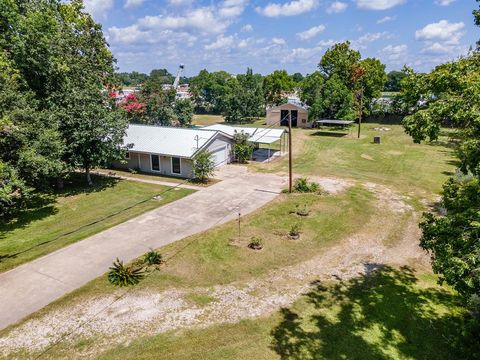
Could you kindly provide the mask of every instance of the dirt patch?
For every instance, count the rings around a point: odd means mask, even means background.
[[[388,209],[395,213],[404,213],[413,210],[412,206],[411,206],[405,202],[410,199],[405,196],[399,195],[389,188],[385,186],[369,182],[364,184],[367,189],[375,194],[379,202],[379,206],[382,208]]]
[[[362,158],[367,160],[374,161],[374,160],[375,159],[370,156],[366,154],[361,154],[361,156]]]
[[[418,246],[419,233],[416,216],[403,198],[384,186],[368,183],[366,187],[377,196],[379,210],[359,232],[339,242],[321,254],[307,261],[280,269],[246,283],[241,282],[207,288],[187,289],[170,289],[162,292],[134,291],[82,300],[76,305],[52,311],[38,318],[30,320],[14,329],[0,340],[0,351],[5,355],[21,350],[40,351],[62,336],[74,330],[74,335],[66,337],[64,341],[74,343],[80,338],[95,339],[96,345],[81,356],[93,357],[99,351],[141,336],[157,334],[172,330],[190,328],[202,328],[221,323],[234,323],[244,319],[268,315],[283,307],[289,306],[303,293],[308,290],[312,281],[347,279],[369,272],[380,264],[401,265],[413,263],[417,266],[428,266],[428,257]],[[395,229],[399,218],[406,218],[404,230],[399,239],[391,247],[386,240]],[[207,294],[213,301],[203,305],[193,304],[188,299],[192,293]],[[405,215],[396,217],[397,212]]]
[[[353,186],[353,182],[348,180],[332,178],[328,178],[313,176],[307,178],[310,180],[316,182],[321,186],[321,188],[331,194],[337,194],[342,192],[352,186]]]

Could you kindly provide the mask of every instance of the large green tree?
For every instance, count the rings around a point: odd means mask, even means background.
[[[406,76],[405,72],[401,71],[394,71],[396,70],[389,72],[387,75],[387,82],[386,82],[384,90],[390,92],[399,92],[401,88],[401,82]]]
[[[90,15],[85,13],[82,1],[76,0],[65,2],[54,0],[26,0],[22,1],[4,0],[0,4],[0,160],[4,169],[10,169],[3,174],[14,174],[21,181],[36,189],[50,185],[77,167],[89,168],[113,159],[122,153],[120,147],[126,123],[106,96],[108,87],[113,83],[114,60],[102,33],[101,26],[93,21]]]
[[[293,91],[296,84],[292,77],[288,75],[287,71],[283,70],[275,70],[272,74],[268,75],[264,78],[263,87],[265,95],[265,100],[267,105],[279,105],[287,101],[286,94]]]
[[[426,140],[436,140],[440,135],[442,125],[448,124],[455,129],[454,136],[458,145],[456,152],[459,162],[460,173],[450,179],[444,186],[442,202],[444,209],[444,215],[426,213],[421,226],[423,233],[420,246],[430,251],[434,271],[441,275],[441,280],[451,285],[464,297],[466,305],[471,309],[474,321],[477,327],[476,342],[477,347],[480,324],[480,142],[480,53],[477,52],[459,60],[438,66],[430,74],[417,74],[407,68],[407,77],[402,82],[402,96],[411,113],[404,121],[405,131],[412,136],[415,142]]]
[[[197,76],[193,77],[190,81],[190,91],[193,96],[193,100],[197,111],[201,113],[206,113],[221,114],[225,109],[225,100],[228,95],[228,91],[230,90],[228,83],[232,77],[230,74],[224,71],[213,72],[211,73],[206,70],[201,70]]]
[[[265,114],[265,105],[262,86],[263,80],[261,74],[254,74],[252,69],[248,68],[246,74],[241,74],[236,77],[229,80],[228,85],[229,89],[225,101],[225,108],[224,113],[226,122],[235,123],[244,123],[253,121]]]
[[[326,51],[319,63],[319,71],[307,76],[302,82],[300,98],[310,107],[310,115],[313,119],[324,118],[354,120],[357,116],[358,94],[361,94],[361,111],[368,114],[371,110],[372,100],[380,96],[387,78],[385,72],[385,66],[379,60],[372,58],[361,59],[360,52],[350,48],[350,42],[343,42],[335,45]],[[355,69],[363,68],[364,74],[361,78],[353,76]]]

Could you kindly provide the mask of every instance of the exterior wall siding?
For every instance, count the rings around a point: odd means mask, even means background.
[[[133,151],[129,151],[130,158],[123,163],[116,161],[111,164],[112,167],[125,170],[132,169],[139,171],[148,173],[178,177],[183,178],[193,178],[193,159],[181,158],[180,163],[181,173],[179,174],[172,173],[172,157],[170,156],[159,155],[160,165],[160,170],[158,171],[152,170],[151,163],[151,154],[144,153],[140,153]],[[228,162],[231,162],[231,139],[225,136],[220,134],[204,148],[208,151],[214,151],[225,147]]]

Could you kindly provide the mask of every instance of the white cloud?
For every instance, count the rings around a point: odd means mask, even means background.
[[[144,0],[125,0],[124,7],[125,8],[131,8],[139,6],[143,4]]]
[[[189,5],[194,1],[192,0],[168,0],[168,3],[173,6],[184,6]]]
[[[84,2],[85,10],[93,16],[94,18],[105,17],[107,12],[111,9],[113,8],[114,2],[113,0],[85,0]]]
[[[457,0],[437,0],[434,2],[438,5],[443,6],[448,6],[454,2],[455,1]]]
[[[261,7],[257,7],[256,10],[261,15],[269,17],[292,16],[301,14],[308,11],[312,10],[318,6],[318,0],[293,0],[293,1],[281,4],[277,3],[270,3],[263,8]]]
[[[394,7],[398,5],[402,4],[407,0],[356,0],[357,4],[358,7],[363,9],[372,10],[386,10]]]
[[[314,37],[325,30],[326,27],[324,25],[320,25],[311,28],[305,31],[297,33],[296,36],[302,40],[306,40],[310,39]]]
[[[408,46],[404,44],[399,45],[393,46],[394,45],[389,45],[383,48],[380,52],[380,54],[387,58],[390,61],[396,62],[400,61],[400,62],[405,60],[407,55],[408,50]]]
[[[217,17],[212,8],[208,7],[203,7],[188,11],[186,14],[179,16],[168,15],[148,16],[138,20],[138,25],[151,29],[169,29],[173,30],[188,29],[199,30],[204,33],[220,33],[224,31],[230,23],[227,21],[223,21]]]
[[[318,44],[319,46],[326,47],[330,47],[342,41],[338,41],[331,39],[327,39],[329,40],[321,40]]]
[[[380,24],[381,24],[395,20],[395,17],[387,16],[384,17],[376,21],[378,22],[375,23]]]
[[[107,35],[107,40],[113,44],[122,44],[126,45],[131,44],[137,44],[146,43],[150,44],[157,43],[168,43],[173,44],[177,42],[189,45],[196,41],[197,37],[186,32],[177,32],[170,30],[153,31],[149,30],[143,30],[138,27],[138,25],[131,25],[123,28],[113,27],[109,27]]]
[[[213,50],[230,47],[233,45],[235,40],[233,36],[227,36],[221,35],[217,37],[218,38],[214,42],[209,44],[204,47],[207,50]]]
[[[326,11],[330,14],[334,13],[338,13],[342,12],[346,10],[348,6],[348,4],[340,1],[335,1],[328,7]]]
[[[444,41],[445,43],[452,44],[458,44],[460,40],[464,33],[460,30],[463,30],[465,26],[464,22],[452,23],[446,20],[442,20],[436,23],[432,23],[427,25],[423,28],[415,32],[415,36],[417,40],[435,41],[438,40]]]
[[[247,24],[241,28],[241,31],[244,32],[252,32],[253,30],[253,26],[251,24]]]
[[[390,33],[386,32],[378,32],[374,33],[367,33],[357,39],[352,41],[351,43],[353,48],[357,49],[358,50],[366,49],[368,44],[376,41],[382,39],[386,39],[390,37]]]
[[[301,61],[309,61],[313,58],[314,58],[318,59],[323,50],[322,47],[318,46],[317,47],[307,48],[297,48],[291,49],[290,54],[281,60],[285,63],[289,62],[293,63],[300,60]]]
[[[282,38],[273,37],[271,42],[276,45],[286,45],[286,41]]]
[[[243,12],[248,2],[247,0],[225,0],[220,4],[219,9],[219,15],[222,17],[226,18],[230,18],[239,17]]]

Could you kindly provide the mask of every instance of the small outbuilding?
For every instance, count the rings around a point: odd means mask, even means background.
[[[232,136],[217,130],[180,128],[144,125],[130,124],[123,141],[123,145],[129,147],[126,156],[126,162],[115,161],[112,166],[117,168],[138,170],[144,172],[184,178],[193,178],[193,159],[200,151],[205,150],[212,154],[216,167],[231,162],[231,152]]]
[[[289,112],[291,116],[292,127],[308,128],[311,127],[311,123],[309,123],[308,115],[308,111],[305,107],[298,105],[290,103],[284,104],[267,109],[266,124],[270,126],[288,126]]]

